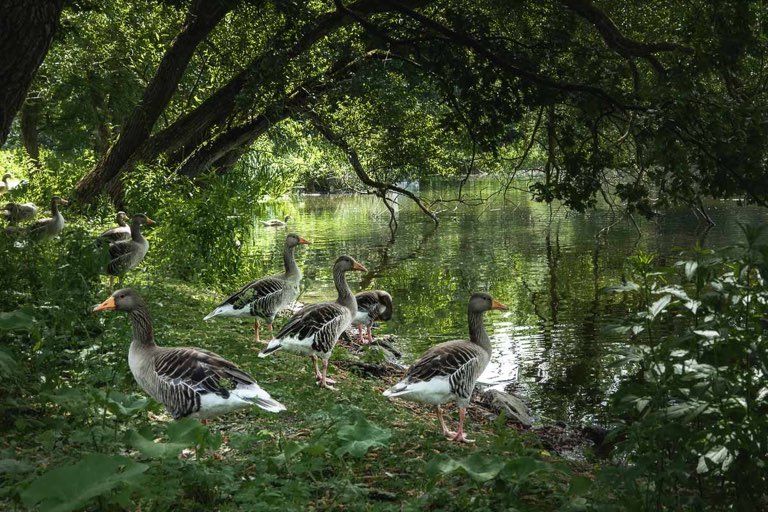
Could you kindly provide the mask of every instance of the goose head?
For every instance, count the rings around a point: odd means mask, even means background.
[[[125,226],[126,222],[129,218],[127,214],[123,211],[118,211],[116,215],[116,221],[119,226]]]
[[[346,255],[341,255],[343,256],[338,257],[334,265],[334,270],[339,270],[343,272],[352,271],[358,271],[367,272],[367,269],[361,264],[351,257]]]
[[[131,217],[131,223],[141,225],[152,225],[157,224],[145,214],[136,214]]]
[[[65,206],[69,204],[68,200],[62,197],[58,196],[53,196],[52,199],[52,204],[54,204],[57,206]]]
[[[12,175],[9,173],[5,173],[2,178],[3,183],[4,182],[8,182],[7,181],[12,178]]]
[[[487,293],[482,292],[478,292],[471,295],[469,302],[468,308],[470,312],[480,313],[491,310],[508,310],[507,306],[495,300],[492,296]]]
[[[291,215],[286,215],[284,218],[284,223],[288,224],[289,219],[291,219]]]
[[[286,242],[285,240],[286,247],[295,247],[301,244],[311,244],[311,242],[301,237],[298,234],[293,233],[286,235]]]
[[[93,308],[92,312],[103,311],[109,311],[113,310],[127,312],[146,307],[145,303],[139,295],[137,291],[131,288],[124,288],[114,292],[111,296],[104,301]]]

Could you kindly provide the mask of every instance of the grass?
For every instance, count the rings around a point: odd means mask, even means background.
[[[0,453],[0,475],[8,477],[0,498],[3,509],[24,509],[25,505],[39,505],[42,510],[73,510],[81,507],[104,510],[242,510],[497,510],[515,507],[524,510],[582,509],[590,466],[568,463],[543,449],[535,437],[508,426],[503,418],[490,422],[482,410],[471,407],[467,427],[476,443],[468,446],[447,442],[439,433],[436,418],[429,408],[383,397],[381,392],[397,379],[369,378],[333,365],[334,359],[354,357],[339,346],[328,371],[337,381],[337,392],[320,389],[315,383],[310,359],[281,353],[259,360],[250,321],[228,319],[202,320],[219,296],[177,280],[136,285],[150,306],[157,343],[166,346],[194,346],[212,350],[238,363],[289,410],[275,415],[256,408],[213,419],[206,428],[193,420],[174,427],[160,405],[146,399],[127,368],[127,352],[131,337],[128,319],[121,313],[104,313],[102,332],[89,339],[82,339],[71,348],[82,367],[58,380],[56,386],[17,404],[14,421],[4,421]],[[57,496],[49,485],[32,485],[50,468],[73,466],[81,460],[93,465],[104,461],[84,458],[95,452],[121,458],[114,477],[122,480],[101,494],[72,497]],[[198,446],[198,457],[178,459],[179,446]],[[66,491],[93,484],[65,480]],[[18,463],[15,471],[2,471]],[[64,472],[70,478],[80,471]]]

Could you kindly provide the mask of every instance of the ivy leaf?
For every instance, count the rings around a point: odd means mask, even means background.
[[[87,455],[77,464],[58,467],[47,472],[36,479],[21,493],[22,502],[29,508],[35,507],[42,512],[67,512],[81,508],[94,498],[112,492],[122,484],[134,484],[138,482],[142,473],[148,470],[149,465],[137,463],[126,457],[93,453]]]
[[[480,482],[484,482],[495,478],[507,463],[496,457],[491,457],[476,453],[462,459],[455,459],[446,455],[440,455],[432,459],[428,464],[426,469],[427,473],[433,476],[440,474],[449,474],[460,469],[467,473],[474,480]]]
[[[338,430],[337,437],[344,443],[335,451],[336,455],[341,456],[348,453],[355,457],[363,457],[371,447],[384,446],[384,442],[391,437],[391,431],[369,422],[364,418],[360,418],[352,425],[345,425]]]

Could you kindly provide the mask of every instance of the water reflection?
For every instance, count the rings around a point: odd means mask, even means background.
[[[397,211],[399,227],[395,240],[390,239],[389,212],[375,196],[304,196],[259,210],[257,218],[294,216],[289,228],[314,242],[295,256],[305,275],[301,300],[309,303],[335,297],[330,271],[333,260],[340,254],[351,254],[370,270],[366,275],[349,276],[353,290],[376,288],[389,290],[395,301],[394,317],[379,332],[397,334],[410,359],[434,343],[466,336],[466,302],[472,290],[487,290],[511,308],[506,314],[488,313],[485,320],[494,346],[493,359],[480,382],[501,384],[513,383],[528,396],[536,415],[575,422],[587,415],[600,415],[601,407],[616,381],[616,369],[610,368],[614,350],[625,341],[602,332],[605,325],[625,313],[619,297],[603,294],[601,289],[620,280],[625,260],[636,248],[672,257],[679,247],[690,247],[698,242],[711,248],[739,242],[738,222],[765,222],[768,215],[764,209],[723,202],[707,205],[717,225],[706,233],[689,209],[672,210],[653,222],[637,219],[637,226],[621,220],[607,207],[580,214],[530,201],[525,191],[509,189],[506,202],[494,180],[477,179],[464,186],[467,197],[492,196],[486,202],[472,206],[444,202],[439,229],[410,202],[402,197]],[[258,267],[270,272],[281,267],[280,247],[287,230],[260,227],[254,218],[251,244],[244,247]],[[420,183],[424,197],[451,196],[453,185],[435,181]],[[605,227],[613,225],[605,236],[598,236]],[[241,276],[243,281],[256,276]]]

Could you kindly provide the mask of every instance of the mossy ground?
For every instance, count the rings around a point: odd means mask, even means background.
[[[128,320],[123,313],[106,313],[102,332],[78,347],[86,360],[96,352],[101,368],[82,368],[92,379],[71,377],[73,392],[64,386],[43,396],[25,397],[30,403],[17,407],[15,421],[4,420],[1,459],[22,461],[26,465],[11,475],[1,498],[6,507],[22,507],[18,497],[38,475],[51,468],[75,463],[90,452],[126,455],[149,466],[140,485],[125,485],[128,502],[102,496],[88,502],[91,509],[120,510],[130,501],[132,510],[496,510],[504,509],[555,510],[572,507],[581,494],[573,490],[575,478],[582,483],[593,468],[564,461],[542,449],[535,437],[517,430],[501,419],[491,423],[482,412],[471,407],[467,428],[476,442],[468,446],[449,442],[440,435],[434,413],[425,406],[385,398],[381,393],[394,379],[369,378],[333,365],[331,375],[337,380],[336,391],[320,389],[315,383],[310,359],[281,353],[260,360],[249,321],[229,319],[202,320],[219,295],[181,282],[165,281],[136,285],[150,306],[157,343],[168,346],[195,346],[211,350],[231,359],[253,375],[259,383],[289,410],[274,415],[256,408],[213,419],[196,439],[204,449],[191,458],[149,456],[128,439],[132,430],[160,442],[167,441],[169,420],[157,403],[131,408],[142,395],[127,369],[127,350],[131,338]],[[468,469],[450,472],[451,461],[463,461]],[[352,357],[340,346],[333,359]],[[110,395],[124,407],[110,406]],[[92,382],[81,386],[81,397],[76,382]]]

